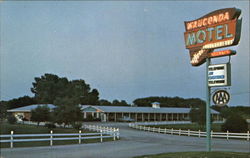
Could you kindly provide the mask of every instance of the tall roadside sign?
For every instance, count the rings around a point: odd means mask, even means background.
[[[207,151],[211,151],[211,127],[210,104],[211,96],[210,92],[212,87],[216,87],[231,86],[231,63],[211,65],[210,66],[211,58],[218,58],[218,57],[235,55],[237,53],[232,50],[222,50],[214,52],[215,49],[217,49],[236,45],[239,43],[241,30],[242,19],[238,19],[241,13],[241,10],[236,8],[226,8],[213,11],[195,20],[189,21],[184,22],[186,31],[184,34],[184,38],[186,49],[188,49],[190,57],[190,62],[192,66],[197,66],[201,65],[206,62],[206,124],[207,146]],[[219,98],[227,93],[219,93],[220,95],[215,95],[215,99]]]

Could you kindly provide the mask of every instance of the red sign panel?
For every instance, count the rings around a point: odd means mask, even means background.
[[[235,37],[237,32],[236,27],[237,20],[235,19],[233,20],[224,22],[219,25],[218,24],[210,26],[211,27],[203,27],[197,30],[197,29],[192,31],[188,31],[184,33],[186,48],[189,49],[199,48],[204,49],[209,49],[216,48],[225,47],[238,44],[239,40],[237,42]]]
[[[240,38],[241,24],[241,20],[237,20],[240,14],[240,10],[235,8],[228,8],[224,9],[217,10],[206,15],[196,20],[190,21],[185,22],[186,33],[184,33],[184,37],[186,48],[189,49],[190,55],[191,60],[190,61],[193,66],[198,66],[204,63],[206,59],[209,55],[214,49],[219,48],[226,47],[238,44]]]
[[[234,55],[236,54],[236,52],[231,50],[222,50],[224,51],[220,51],[209,53],[208,56],[209,58],[213,58],[225,56]]]

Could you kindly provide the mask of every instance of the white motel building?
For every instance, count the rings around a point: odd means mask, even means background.
[[[182,121],[186,121],[190,120],[189,115],[191,108],[186,108],[164,107],[160,107],[160,105],[158,102],[154,102],[153,104],[152,102],[152,107],[145,107],[123,106],[110,106],[88,105],[81,105],[83,113],[83,118],[86,118],[85,119],[89,116],[96,118],[104,122],[114,121],[113,122],[123,121],[127,119],[129,121]],[[32,110],[39,106],[38,104],[34,105],[31,105],[23,107],[7,110],[7,112],[11,113],[18,118],[22,117],[26,119],[26,120],[30,120],[31,114],[31,110]],[[222,119],[217,111],[211,109],[211,112],[213,120],[217,121],[222,120]],[[47,104],[48,107],[52,109],[56,107],[55,106],[51,104]]]

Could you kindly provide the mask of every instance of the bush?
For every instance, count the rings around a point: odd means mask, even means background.
[[[23,118],[22,121],[30,121],[26,118]]]
[[[76,122],[72,124],[72,127],[77,130],[80,130],[82,126],[82,123],[80,122]]]
[[[8,123],[13,124],[15,124],[17,121],[16,117],[12,115],[10,115],[9,117],[8,115],[7,121],[8,119]]]
[[[87,118],[83,119],[83,121],[88,122],[97,122],[102,120],[100,118],[96,118],[91,115],[88,115]]]
[[[46,123],[45,126],[46,127],[49,129],[56,128],[56,125],[52,123]]]
[[[225,131],[234,132],[247,132],[248,128],[248,125],[245,119],[244,119],[239,115],[233,115],[229,117],[228,117],[225,123],[223,124],[221,128],[222,128],[222,131],[227,132]]]

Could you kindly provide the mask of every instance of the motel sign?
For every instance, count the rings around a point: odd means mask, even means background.
[[[237,45],[239,42],[241,29],[242,19],[238,19],[241,13],[241,9],[231,8],[226,8],[211,12],[200,18],[192,21],[186,21],[185,26],[186,32],[184,33],[185,47],[189,50],[190,58],[190,62],[192,66],[198,66],[206,62],[206,123],[207,151],[211,151],[211,111],[210,106],[211,94],[211,88],[218,86],[231,86],[231,72],[230,61],[226,64],[210,65],[211,61],[211,58],[216,58],[218,57],[235,55],[237,52],[230,50],[223,50],[214,52],[214,48],[215,49]],[[213,101],[218,105],[222,106],[228,103],[230,96],[225,90],[220,90],[215,93],[213,97]]]
[[[189,48],[190,57],[190,61],[193,66],[198,66],[204,63],[209,54],[213,52],[214,49],[231,46],[236,45],[239,43],[241,27],[241,18],[239,21],[238,19],[240,15],[241,11],[235,8],[225,8],[227,9],[222,9],[214,11],[196,20],[190,21],[186,21],[185,24],[186,31],[184,34],[185,45],[188,50]]]

